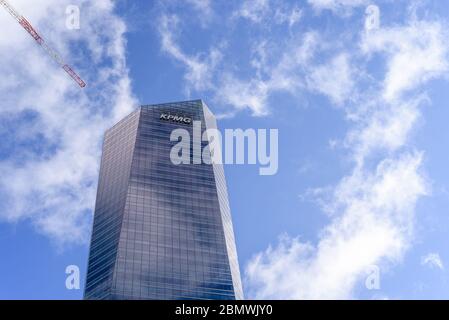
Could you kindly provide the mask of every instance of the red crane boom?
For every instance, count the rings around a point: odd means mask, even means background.
[[[54,61],[60,65],[67,74],[82,88],[83,88],[87,85],[70,66],[66,64],[59,54],[54,50],[50,47],[49,47],[45,41],[27,20],[21,15],[5,0],[0,0],[0,5],[4,7],[7,12],[18,22],[33,38],[47,53]]]

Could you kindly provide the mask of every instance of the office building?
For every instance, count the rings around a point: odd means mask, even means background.
[[[142,106],[108,130],[105,134],[96,202],[85,292],[85,299],[243,299],[243,295],[224,171],[221,164],[173,164],[170,158],[170,152],[175,142],[170,142],[170,135],[174,129],[185,129],[192,135],[193,121],[201,121],[202,132],[208,128],[216,128],[216,119],[202,100]],[[204,141],[202,147],[208,144]]]

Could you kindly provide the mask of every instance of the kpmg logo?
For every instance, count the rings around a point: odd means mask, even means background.
[[[191,124],[192,122],[192,118],[187,116],[175,115],[168,113],[164,113],[166,112],[160,114],[160,120],[162,120],[180,123],[187,124]]]

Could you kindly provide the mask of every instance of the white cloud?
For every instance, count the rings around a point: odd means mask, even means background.
[[[258,73],[250,79],[241,79],[229,71],[224,73],[218,81],[216,97],[222,104],[231,106],[238,110],[250,109],[255,116],[263,116],[269,114],[268,100],[271,94],[278,92],[286,92],[294,95],[306,86],[305,81],[304,69],[315,68],[310,62],[314,52],[319,43],[318,37],[316,33],[311,32],[303,35],[299,44],[295,43],[286,48],[284,53],[275,64],[268,63],[265,55],[263,46],[256,46],[256,54],[261,58],[252,60],[252,64]]]
[[[353,289],[358,281],[364,276],[368,267],[383,260],[397,261],[408,246],[408,241],[412,230],[413,210],[417,199],[426,192],[422,178],[417,171],[421,162],[421,154],[409,154],[397,159],[387,159],[381,162],[374,173],[356,171],[351,176],[347,177],[337,186],[334,196],[335,205],[332,222],[321,233],[320,240],[316,246],[301,242],[299,238],[284,237],[275,249],[271,247],[264,252],[258,254],[251,260],[246,269],[246,277],[249,298],[264,299],[332,299],[353,298]]]
[[[305,90],[312,91],[328,96],[333,103],[341,105],[349,98],[352,92],[354,73],[348,61],[348,57],[345,53],[341,53],[324,62],[315,62],[313,58],[317,51],[328,50],[322,45],[323,41],[316,32],[308,32],[294,38],[290,41],[277,59],[269,59],[269,45],[266,41],[256,42],[253,46],[253,56],[250,62],[256,71],[256,75],[249,78],[240,77],[234,68],[227,65],[221,64],[224,53],[221,48],[212,47],[208,53],[189,55],[183,51],[175,39],[175,35],[178,31],[179,17],[163,15],[158,29],[162,39],[162,50],[183,64],[186,69],[186,86],[188,90],[204,91],[211,90],[214,94],[214,98],[221,104],[233,107],[237,112],[249,108],[255,116],[264,116],[269,114],[268,101],[272,94],[278,92],[285,92],[295,95]]]
[[[193,8],[198,14],[196,19],[195,20],[204,28],[205,28],[210,24],[212,20],[216,18],[216,14],[214,11],[212,3],[210,0],[187,0],[185,1],[183,0],[179,3],[184,3]]]
[[[257,117],[269,114],[268,99],[274,92],[286,92],[294,95],[306,91],[315,92],[325,95],[336,105],[341,105],[351,97],[355,76],[350,64],[346,53],[341,53],[322,63],[316,63],[313,59],[317,51],[321,50],[320,38],[316,33],[310,32],[303,35],[300,40],[286,46],[284,52],[274,65],[267,62],[264,43],[260,46],[256,46],[256,52],[259,57],[250,62],[257,72],[256,76],[248,80],[241,79],[227,72],[221,80],[217,94],[220,102],[233,106],[239,111],[249,107]]]
[[[304,243],[298,238],[284,237],[278,245],[258,254],[251,260],[246,269],[247,286],[253,298],[336,299],[353,298],[353,290],[364,275],[367,267],[374,264],[392,264],[400,260],[408,247],[413,235],[414,209],[419,198],[430,193],[429,184],[421,172],[422,152],[409,151],[406,147],[411,133],[420,115],[419,108],[426,100],[418,91],[420,85],[437,76],[442,76],[446,69],[447,53],[443,30],[437,23],[411,21],[409,25],[395,27],[395,31],[391,34],[391,29],[380,30],[362,39],[362,53],[369,59],[374,52],[385,52],[387,71],[380,85],[374,82],[368,92],[363,86],[355,88],[360,96],[352,103],[344,108],[350,121],[354,124],[348,133],[345,144],[356,163],[352,172],[338,183],[331,194],[331,200],[319,202],[331,218],[330,224],[322,230],[318,244]],[[405,93],[410,93],[414,89],[414,96],[405,98]],[[413,55],[417,58],[412,64],[409,58]],[[431,57],[432,62],[426,63],[426,56]],[[357,65],[357,60],[346,59]],[[321,91],[331,93],[333,88]],[[404,34],[402,38],[395,35]],[[358,69],[364,66],[361,62]]]
[[[217,97],[226,105],[230,105],[238,111],[240,111],[249,108],[255,116],[263,116],[268,114],[267,101],[269,93],[272,88],[265,81],[258,79],[252,79],[248,81],[241,80],[229,73],[223,75],[221,86],[217,93]]]
[[[238,17],[242,18],[247,19],[254,23],[259,23],[263,21],[265,17],[271,10],[269,0],[246,0],[242,2],[242,3],[239,9],[233,13],[233,17],[237,18]]]
[[[280,24],[286,23],[291,27],[297,23],[299,22],[303,15],[303,11],[297,6],[294,6],[290,9],[282,8],[278,7],[276,8],[274,18],[277,23]]]
[[[375,152],[381,150],[385,150],[388,152],[393,152],[405,144],[414,126],[418,120],[421,114],[419,108],[426,99],[420,96],[408,101],[402,101],[395,104],[389,104],[381,100],[374,100],[370,109],[360,121],[359,126],[350,131],[346,138],[345,145],[349,146],[353,148],[353,158],[359,165],[363,165],[365,159]]]
[[[257,24],[268,22],[268,24],[272,22],[279,25],[286,23],[290,28],[301,20],[303,13],[298,5],[289,5],[282,1],[274,0],[244,0],[238,9],[233,12],[232,18],[240,18],[248,20],[252,23]]]
[[[209,18],[213,13],[213,12],[210,0],[187,0],[186,2],[191,5],[197,10],[201,12],[204,15],[199,18],[205,19]]]
[[[310,69],[310,71],[307,76],[308,85],[309,89],[317,91],[328,96],[335,104],[340,105],[350,96],[353,86],[353,81],[354,83],[351,67],[346,54],[339,54],[328,63],[324,65],[320,65]]]
[[[259,57],[252,60],[252,65],[259,71],[259,75],[251,79],[240,79],[231,68],[224,67],[220,65],[223,55],[221,48],[214,47],[206,54],[187,55],[175,40],[175,35],[178,31],[179,18],[173,15],[171,16],[163,15],[158,29],[162,40],[162,50],[183,64],[187,71],[185,75],[187,90],[205,91],[212,90],[215,94],[215,98],[225,105],[231,106],[237,110],[242,110],[248,108],[257,116],[268,115],[267,100],[271,93],[281,90],[293,92],[295,88],[299,85],[297,77],[294,73],[294,69],[303,64],[310,58],[312,49],[317,43],[314,33],[307,33],[303,38],[303,43],[292,47],[275,66],[270,65],[265,61],[263,43],[256,46],[256,52]],[[260,72],[265,73],[263,77]]]
[[[388,60],[388,72],[384,80],[384,98],[389,101],[400,98],[400,95],[431,79],[439,76],[443,73],[447,71],[448,67],[446,58],[447,52],[446,40],[447,36],[442,25],[438,22],[416,21],[412,21],[409,26],[403,27],[381,28],[372,31],[366,34],[362,43],[362,49],[365,53],[370,54],[378,52],[382,52],[386,53]]]
[[[94,205],[102,136],[105,129],[132,110],[137,104],[132,95],[126,62],[124,34],[127,26],[115,15],[113,3],[108,0],[94,1],[42,0],[31,7],[26,0],[18,0],[13,3],[61,54],[87,82],[88,87],[82,90],[39,48],[30,36],[2,9],[0,13],[0,30],[14,36],[0,38],[0,54],[2,58],[0,73],[14,75],[12,79],[1,78],[0,83],[2,133],[2,152],[0,160],[0,196],[2,201],[0,219],[13,222],[26,220],[32,222],[38,231],[53,239],[59,247],[72,243],[85,243],[88,239],[89,223]],[[68,4],[78,5],[81,10],[82,22],[80,31],[70,31],[65,28],[65,9]],[[84,52],[76,50],[74,44],[87,47]]]
[[[175,35],[179,23],[179,18],[175,15],[163,15],[160,20],[159,26],[159,30],[158,30],[162,40],[162,49],[178,61],[184,64],[187,69],[185,77],[188,84],[188,88],[192,87],[196,90],[205,90],[210,89],[213,84],[212,80],[213,72],[215,68],[222,58],[222,54],[218,48],[213,48],[205,58],[198,55],[194,56],[190,56],[182,51],[175,40]]]
[[[318,10],[321,10],[326,9],[331,10],[335,12],[345,12],[349,9],[365,5],[369,3],[368,0],[308,0],[308,3],[314,8]]]
[[[429,266],[431,268],[437,268],[443,270],[444,270],[444,266],[440,256],[438,253],[429,253],[421,258],[421,264],[425,266]]]

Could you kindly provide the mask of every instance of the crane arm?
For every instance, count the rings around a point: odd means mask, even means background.
[[[74,81],[82,88],[83,88],[87,85],[70,66],[66,64],[60,55],[46,43],[44,39],[40,35],[27,20],[20,14],[5,0],[0,0],[0,5],[22,26],[45,51]]]

